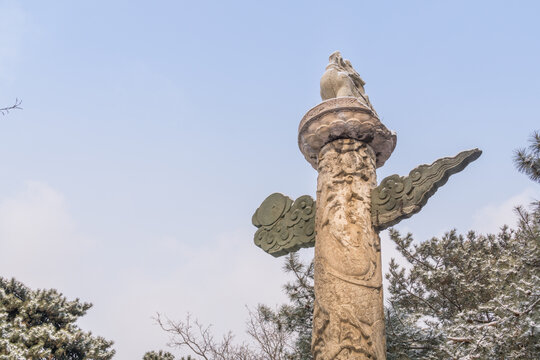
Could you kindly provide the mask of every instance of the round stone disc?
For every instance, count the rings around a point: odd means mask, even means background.
[[[259,220],[260,224],[265,226],[273,224],[274,222],[278,220],[285,210],[287,205],[287,197],[279,193],[275,193],[268,196],[263,202],[259,208],[257,212],[257,219]]]

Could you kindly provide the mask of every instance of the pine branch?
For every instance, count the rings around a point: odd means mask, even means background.
[[[534,181],[540,182],[540,131],[534,131],[529,140],[530,144],[527,149],[519,149],[515,151],[514,156],[514,161],[515,165],[519,171],[525,174]]]

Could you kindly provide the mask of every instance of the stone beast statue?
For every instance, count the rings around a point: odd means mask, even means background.
[[[352,66],[349,60],[344,60],[338,50],[330,55],[328,64],[320,82],[320,91],[322,100],[326,100],[339,97],[355,97],[375,112],[364,89],[365,82],[355,70]]]

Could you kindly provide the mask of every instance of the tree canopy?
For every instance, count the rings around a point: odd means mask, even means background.
[[[173,360],[175,359],[174,355],[169,352],[167,352],[162,350],[158,350],[160,351],[152,351],[148,352],[143,356],[143,360]]]
[[[408,270],[392,261],[387,276],[389,281],[387,319],[388,359],[532,359],[540,353],[540,207],[537,202],[530,211],[520,208],[515,209],[519,219],[519,226],[515,230],[504,226],[498,234],[481,235],[471,231],[464,236],[452,231],[439,238],[435,238],[416,244],[411,234],[403,236],[395,230],[390,231],[391,238],[410,265]]]
[[[20,282],[14,279],[8,280],[0,277],[0,360],[27,359],[74,360],[90,359],[95,360],[107,360],[112,358],[115,352],[111,347],[113,342],[94,336],[89,332],[82,331],[75,323],[78,318],[86,314],[86,312],[92,305],[88,303],[82,303],[77,299],[69,301],[54,289],[46,290],[32,290]]]

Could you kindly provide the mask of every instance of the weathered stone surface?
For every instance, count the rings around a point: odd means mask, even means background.
[[[375,161],[375,153],[369,145],[353,139],[338,139],[325,145],[321,150],[318,169],[316,226],[317,238],[315,245],[315,296],[312,347],[314,360],[377,359],[385,359],[385,342],[380,240],[371,223],[371,193],[376,184]]]
[[[266,198],[255,212],[252,218],[252,224],[259,228],[255,234],[254,239],[255,244],[273,256],[278,257],[305,247],[313,247],[315,242],[315,225],[314,221],[315,213],[315,203],[312,197],[308,195],[301,196],[293,202],[290,198],[279,193],[274,193]]]
[[[337,139],[347,138],[361,141],[371,146],[376,156],[376,166],[380,168],[390,156],[396,145],[396,135],[385,127],[380,121],[372,109],[355,97],[340,97],[327,100],[308,111],[301,121],[299,127],[298,143],[301,151],[308,162],[317,170],[318,156],[323,146]]]
[[[321,80],[321,96],[324,101],[307,112],[299,125],[298,144],[305,158],[319,173],[317,187],[317,203],[310,196],[303,196],[294,201],[281,194],[271,194],[253,215],[253,224],[259,228],[255,235],[255,243],[273,256],[280,256],[303,247],[315,246],[315,298],[313,324],[312,349],[314,360],[386,360],[380,238],[378,231],[418,212],[436,190],[446,182],[449,176],[461,170],[481,154],[477,149],[461,153],[454,158],[440,159],[430,166],[423,165],[412,171],[407,178],[394,175],[385,179],[376,190],[376,169],[384,164],[396,147],[396,135],[383,125],[364,91],[364,82],[348,61],[337,52],[330,56],[330,62]]]
[[[464,151],[453,157],[448,157],[440,159],[429,165],[421,165],[411,171],[407,177],[401,177],[398,175],[392,175],[384,179],[378,187],[373,190],[372,197],[371,211],[373,226],[379,231],[391,226],[412,215],[418,213],[432,195],[436,192],[438,188],[445,184],[450,176],[461,171],[470,163],[478,158],[482,152],[478,149],[471,149],[473,150]]]
[[[355,97],[369,108],[374,113],[376,113],[364,89],[365,82],[358,73],[352,66],[349,60],[344,60],[338,50],[330,55],[328,64],[325,72],[321,78],[320,85],[320,93],[323,101],[333,98],[344,97]]]

